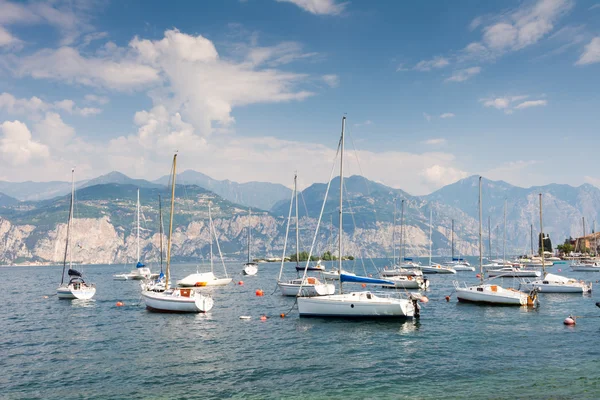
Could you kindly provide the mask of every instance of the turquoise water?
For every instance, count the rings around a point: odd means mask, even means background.
[[[408,398],[429,399],[452,398],[600,398],[599,348],[600,318],[580,318],[575,328],[561,324],[567,315],[600,315],[600,310],[594,304],[600,296],[542,294],[539,310],[458,304],[454,295],[448,304],[443,297],[452,294],[452,279],[476,282],[475,272],[462,272],[455,276],[431,276],[430,302],[423,307],[420,320],[402,322],[344,321],[299,318],[295,309],[284,320],[278,316],[292,308],[295,299],[273,294],[279,264],[261,264],[256,277],[241,277],[241,264],[228,264],[236,282],[242,278],[245,283],[212,290],[216,307],[207,315],[167,315],[147,312],[140,303],[138,282],[112,281],[112,274],[126,272],[129,266],[85,266],[84,273],[98,286],[94,301],[59,301],[54,294],[60,277],[61,267],[9,267],[0,269],[4,276],[0,283],[0,302],[4,308],[0,316],[0,397],[9,399],[108,398],[237,398],[241,399],[286,398],[300,399],[351,398]],[[180,278],[196,269],[190,265],[175,265],[174,276]],[[598,280],[600,275],[567,272],[569,276]],[[264,297],[254,296],[258,287],[266,292]],[[564,264],[553,267],[553,271],[569,269]],[[251,320],[239,320],[241,315],[253,316]],[[258,319],[263,314],[271,317],[263,322]],[[116,307],[117,300],[125,303],[124,307]]]

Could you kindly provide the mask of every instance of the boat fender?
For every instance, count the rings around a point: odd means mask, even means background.
[[[412,276],[408,276],[408,280],[412,280]]]

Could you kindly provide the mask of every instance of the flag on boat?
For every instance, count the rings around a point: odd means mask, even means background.
[[[340,278],[342,282],[361,283],[377,285],[394,285],[394,282],[387,280],[373,278],[351,275],[340,273]]]

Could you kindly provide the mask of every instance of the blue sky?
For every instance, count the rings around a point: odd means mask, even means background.
[[[218,179],[271,181],[289,185],[296,169],[303,185],[328,179],[343,113],[348,117],[349,150],[358,149],[349,158],[348,170],[414,194],[425,194],[473,173],[523,186],[557,183],[600,185],[600,172],[595,172],[600,83],[600,1],[549,0],[486,2],[283,0],[232,0],[197,2],[115,1],[0,2],[0,180],[68,180],[71,166],[76,166],[78,179],[90,178],[116,169],[133,177],[153,179],[168,173],[172,151],[179,150],[180,168],[198,170]]]

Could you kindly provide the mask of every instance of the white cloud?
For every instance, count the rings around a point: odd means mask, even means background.
[[[480,67],[471,67],[466,69],[458,70],[453,72],[452,76],[451,76],[444,81],[448,82],[461,82],[465,81],[478,74],[482,71]]]
[[[534,100],[532,101],[526,101],[519,104],[514,108],[517,109],[522,109],[526,108],[542,106],[546,106],[548,101],[544,100]]]
[[[442,138],[435,138],[433,139],[429,139],[422,142],[421,142],[422,144],[431,145],[442,145],[446,143],[447,141],[446,139]]]
[[[396,72],[407,71],[409,70],[404,63],[401,63],[397,66],[396,71]]]
[[[8,114],[25,115],[31,118],[36,119],[39,113],[49,110],[57,110],[64,111],[68,113],[83,116],[87,116],[99,114],[103,111],[98,108],[89,107],[81,108],[77,107],[74,101],[67,99],[51,103],[47,103],[35,96],[29,99],[20,99],[16,98],[11,94],[5,92],[0,94],[0,110],[5,110]]]
[[[322,80],[328,85],[333,88],[338,87],[340,82],[340,80],[338,76],[334,74],[327,74],[329,75],[324,75],[322,76]]]
[[[3,134],[0,137],[0,146],[1,162],[13,167],[35,163],[49,157],[49,152],[48,147],[33,140],[31,133],[25,124],[17,120],[13,121],[6,121],[0,125],[0,130]]]
[[[275,0],[281,2],[287,2],[292,3],[304,10],[313,14],[320,15],[338,15],[342,13],[347,5],[347,2],[341,3],[335,1],[337,0]]]
[[[106,104],[110,101],[108,97],[104,96],[100,96],[92,94],[89,94],[84,96],[85,101],[89,103],[96,103],[101,105],[105,105]]]
[[[355,123],[353,126],[355,127],[368,126],[373,124],[374,123],[370,120],[367,120],[361,123]]]
[[[302,45],[296,42],[283,42],[274,46],[266,47],[260,47],[256,46],[250,47],[244,46],[240,46],[240,50],[244,50],[247,52],[246,59],[249,64],[255,67],[265,64],[271,67],[275,67],[293,62],[298,60],[314,58],[314,57],[318,56],[318,53],[312,52],[303,52]]]
[[[440,115],[440,118],[444,119],[447,118],[451,118],[455,117],[455,114],[453,113],[444,113]]]
[[[467,177],[469,174],[466,172],[456,168],[449,166],[435,164],[428,167],[419,173],[422,176],[432,189],[441,187]]]
[[[423,113],[423,117],[427,120],[425,121],[430,122],[432,117],[432,116],[424,112]]]
[[[20,47],[22,43],[22,41],[17,38],[1,26],[0,27],[0,48],[5,47],[5,48],[9,48]]]
[[[584,53],[580,57],[576,63],[576,65],[586,65],[600,62],[600,36],[599,36],[592,39],[590,43],[585,46]]]
[[[547,105],[547,100],[532,100],[521,102],[523,100],[529,97],[528,95],[519,95],[517,96],[509,96],[494,98],[490,98],[480,99],[480,102],[486,107],[495,108],[499,110],[503,110],[507,114],[512,114],[515,110],[522,109],[539,106],[543,106]],[[516,103],[520,103],[518,104],[515,106]]]
[[[530,184],[530,179],[526,179],[528,174],[524,174],[524,171],[532,166],[541,163],[536,160],[519,160],[517,161],[509,161],[489,170],[482,175],[486,176],[488,179],[497,180],[503,180],[512,182],[515,184],[522,184],[525,186]]]
[[[593,5],[588,9],[589,11],[600,8],[600,3],[598,3]]]
[[[44,119],[34,125],[34,131],[43,143],[56,147],[64,145],[64,144],[75,136],[75,130],[70,126],[64,123],[59,114],[52,112],[47,112]]]
[[[438,69],[445,67],[450,63],[448,59],[444,57],[439,56],[429,60],[423,60],[417,63],[414,67],[415,70],[422,71],[429,71],[434,68]]]

